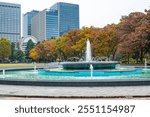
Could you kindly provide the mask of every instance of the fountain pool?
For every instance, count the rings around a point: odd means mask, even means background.
[[[67,76],[72,77],[82,77],[87,78],[85,77],[90,77],[92,73],[92,77],[100,77],[98,78],[107,77],[118,76],[133,75],[142,74],[142,69],[129,69],[131,70],[127,69],[129,70],[125,69],[121,69],[107,70],[93,70],[95,71],[85,70],[80,71],[78,70],[68,70],[52,69],[54,70],[50,69],[52,70],[39,70],[39,74],[42,75],[57,76],[63,77]]]
[[[0,84],[15,85],[22,85],[41,86],[64,86],[62,87],[71,86],[80,87],[84,86],[88,87],[91,86],[95,87],[96,86],[133,86],[146,85],[150,85],[150,69],[140,68],[142,69],[130,68],[124,68],[109,70],[94,70],[92,74],[92,76],[90,70],[80,71],[71,71],[65,70],[58,68],[60,69],[51,69],[41,70],[35,71],[34,69],[32,70],[27,70],[11,71],[5,70],[5,74],[4,75],[1,69],[0,76]]]
[[[0,78],[7,79],[7,78],[16,79],[43,79],[47,80],[51,79],[56,80],[61,80],[65,79],[66,80],[81,79],[83,80],[90,79],[91,75],[91,71],[89,70],[81,70],[83,71],[75,70],[65,70],[58,68],[54,68],[56,69],[52,69],[36,70],[38,71],[32,70],[28,70],[10,71],[5,70],[5,74],[3,74],[2,70],[0,73]],[[150,76],[150,69],[145,70],[144,68],[139,69],[135,68],[116,68],[118,69],[108,70],[94,70],[92,74],[93,80],[96,79],[128,79],[132,78],[136,79],[141,78],[149,78]]]

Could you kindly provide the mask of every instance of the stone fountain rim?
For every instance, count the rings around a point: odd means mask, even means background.
[[[119,64],[119,62],[117,61],[80,61],[82,62],[78,61],[80,62],[63,62],[59,63],[62,65],[67,64],[111,64],[109,63],[114,64]]]

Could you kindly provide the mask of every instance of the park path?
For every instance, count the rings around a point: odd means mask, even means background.
[[[53,87],[35,86],[31,86],[7,85],[0,85],[0,97],[21,97],[40,98],[74,98],[84,98],[82,97],[91,98],[108,98],[115,97],[119,98],[124,97],[130,98],[135,97],[145,97],[149,98],[150,96],[150,86],[134,86],[112,87]]]

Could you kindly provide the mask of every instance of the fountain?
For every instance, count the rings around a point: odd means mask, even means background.
[[[131,86],[136,85],[134,86],[141,85],[150,85],[150,81],[148,77],[150,76],[150,70],[147,70],[147,72],[143,72],[143,69],[132,68],[126,67],[123,68],[117,67],[118,62],[116,61],[112,61],[104,59],[98,59],[100,58],[97,59],[102,61],[97,61],[96,59],[92,59],[92,54],[90,42],[91,41],[87,40],[86,47],[85,57],[84,61],[74,62],[63,62],[61,63],[62,67],[61,68],[57,66],[57,68],[48,68],[37,70],[37,66],[35,64],[34,69],[33,71],[33,69],[28,71],[29,70],[15,71],[7,71],[6,75],[5,76],[5,71],[4,69],[2,73],[0,73],[1,80],[0,78],[0,84],[21,85],[25,85],[46,86],[79,86],[77,87],[86,86],[115,86]],[[145,68],[147,67],[146,60],[145,61]]]
[[[92,60],[91,47],[90,42],[91,41],[87,40],[86,49],[86,54],[85,61],[87,62],[91,62]]]
[[[91,76],[91,80],[93,76],[93,66],[94,65],[90,64]]]
[[[35,64],[34,68],[34,72],[37,72],[37,68]]]
[[[4,69],[2,73],[0,73],[0,77],[5,79],[0,79],[0,84],[12,84],[19,85],[17,84],[24,85],[29,85],[50,86],[117,86],[115,85],[122,86],[128,86],[137,85],[150,84],[150,80],[146,78],[150,76],[150,70],[147,70],[147,72],[143,72],[143,69],[131,68],[127,68],[129,67],[123,68],[117,67],[118,61],[112,61],[104,59],[97,59],[101,61],[97,61],[96,59],[92,59],[92,52],[91,45],[89,40],[87,40],[86,47],[85,57],[84,61],[74,62],[63,62],[61,63],[62,67],[52,68],[48,68],[37,70],[37,66],[35,64],[34,69],[34,70],[33,69],[28,71],[29,70],[15,71],[6,71],[7,73],[6,74],[8,75],[5,75],[5,71]],[[55,64],[51,66],[55,66],[57,64]],[[36,70],[38,72],[32,72]],[[145,65],[147,68],[146,64]]]
[[[5,69],[3,69],[3,78],[5,78]]]
[[[118,61],[107,61],[109,60],[105,61],[93,61],[92,58],[91,45],[89,40],[87,40],[86,45],[85,60],[86,61],[79,62],[81,61],[77,62],[62,62],[61,64],[63,67],[63,69],[68,70],[89,70],[90,68],[91,63],[92,65],[94,70],[103,69],[115,69],[115,68],[118,63]]]
[[[140,69],[131,69],[133,70],[127,69],[117,69],[117,67],[118,61],[103,60],[103,59],[100,61],[92,60],[92,56],[91,45],[89,40],[87,40],[86,44],[85,59],[84,61],[72,62],[63,62],[59,64],[63,66],[61,67],[64,69],[57,68],[59,69],[47,69],[39,71],[39,74],[44,75],[62,77],[62,78],[67,77],[87,77],[93,79],[93,77],[106,76],[119,76],[124,75],[141,74],[142,72],[142,70]]]

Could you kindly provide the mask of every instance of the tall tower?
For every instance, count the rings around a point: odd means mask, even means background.
[[[6,38],[10,40],[11,42],[15,42],[19,40],[21,37],[21,5],[19,4],[8,3],[0,2],[0,38]]]
[[[59,2],[55,4],[50,8],[53,9],[54,9],[58,11],[58,28],[59,36],[63,36],[62,35],[70,30],[77,29],[79,29],[79,5],[75,4],[60,2]]]
[[[31,22],[32,22],[31,30],[32,34],[33,37],[34,35],[35,39],[36,37],[38,41],[42,41],[46,39],[46,10],[42,10],[44,11],[40,11],[37,15],[33,17]]]
[[[40,12],[36,10],[32,10],[31,12],[26,12],[28,13],[23,14],[23,37],[28,37],[26,36],[32,35],[31,28],[32,24],[31,26],[32,21],[31,23],[32,18],[38,14]]]

